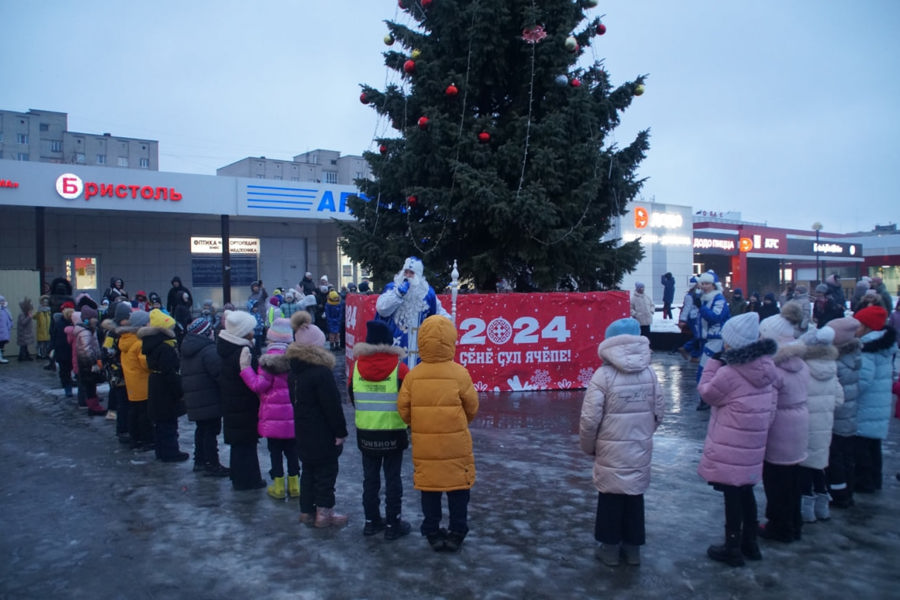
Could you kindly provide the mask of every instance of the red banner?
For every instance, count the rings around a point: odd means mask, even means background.
[[[517,391],[585,388],[600,362],[596,350],[608,325],[615,320],[629,315],[629,296],[626,291],[583,293],[487,294],[459,294],[457,300],[456,322],[458,333],[456,361],[466,367],[479,391]],[[351,294],[346,299],[346,336],[348,376],[351,368],[352,347],[356,339],[365,340],[365,322],[374,318],[377,295],[368,296]],[[452,312],[450,295],[439,295],[440,300],[446,311]]]

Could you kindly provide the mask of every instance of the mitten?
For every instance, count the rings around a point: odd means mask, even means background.
[[[241,370],[251,366],[252,361],[252,357],[251,353],[250,348],[245,346],[242,350],[239,357],[239,363]]]
[[[404,295],[408,292],[410,285],[408,280],[404,279],[402,283],[397,287],[398,292],[402,295]]]

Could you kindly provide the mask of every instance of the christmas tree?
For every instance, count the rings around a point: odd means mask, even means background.
[[[623,112],[643,90],[643,75],[614,88],[601,59],[581,67],[579,58],[607,30],[599,17],[589,17],[597,0],[399,0],[401,20],[387,21],[385,64],[395,79],[382,90],[363,84],[360,99],[389,121],[400,137],[379,136],[376,150],[364,153],[374,178],[357,182],[362,193],[347,202],[356,220],[342,223],[342,250],[382,282],[390,279],[408,255],[420,256],[435,283],[448,280],[455,259],[464,278],[470,277],[478,289],[491,292],[502,277],[519,291],[552,290],[572,285],[583,291],[613,288],[644,255],[638,241],[622,244],[604,237],[643,184],[634,174],[648,147],[648,131],[641,131],[628,146],[620,148],[607,139]]]

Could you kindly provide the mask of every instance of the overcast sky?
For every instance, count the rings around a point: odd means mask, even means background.
[[[709,210],[740,212],[744,220],[805,230],[819,220],[827,233],[861,231],[900,219],[900,0],[758,0],[752,3],[717,0],[602,0],[589,16],[604,14],[608,30],[584,55],[584,60],[602,59],[616,84],[648,73],[646,93],[635,101],[615,133],[615,141],[625,146],[639,129],[651,129],[651,149],[639,172],[647,179],[643,199]],[[160,170],[206,174],[248,155],[284,159],[319,147],[356,155],[373,147],[372,138],[394,131],[358,100],[362,81],[380,88],[397,77],[383,66],[385,19],[408,22],[395,0],[261,1],[190,0],[145,2],[37,0],[0,0],[3,33],[0,39],[0,108],[25,112],[31,108],[68,112],[70,130],[159,140]]]

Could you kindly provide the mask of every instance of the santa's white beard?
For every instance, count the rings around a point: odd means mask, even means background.
[[[393,314],[394,320],[398,328],[404,332],[408,332],[412,328],[416,328],[420,325],[423,313],[427,308],[427,304],[424,300],[429,290],[429,286],[424,277],[417,276],[410,278],[405,278],[401,271],[394,279],[395,285],[399,286],[404,280],[408,279],[410,287],[404,296],[401,304]]]

